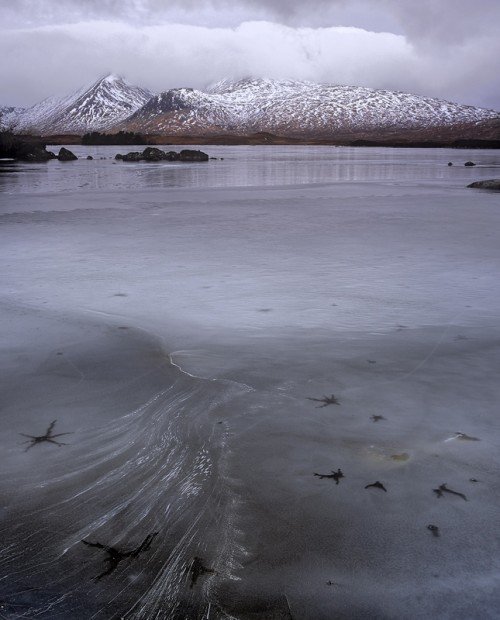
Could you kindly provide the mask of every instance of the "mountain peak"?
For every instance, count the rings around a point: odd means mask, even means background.
[[[101,81],[106,82],[110,82],[110,83],[118,81],[125,81],[123,77],[120,75],[112,73],[110,73],[101,79]]]
[[[141,107],[152,97],[152,93],[146,90],[128,83],[121,76],[112,73],[101,78],[88,87],[63,98],[46,100],[30,108],[19,117],[18,129],[25,131],[34,131],[44,133],[83,133],[96,130],[105,130],[123,121]]]
[[[100,78],[94,84],[111,84],[109,85],[118,84],[123,84],[127,86],[132,86],[128,80],[121,75],[116,73],[110,73]]]
[[[123,77],[117,74],[111,73],[100,78],[89,86],[89,89],[94,88],[105,87],[126,87],[130,85]]]

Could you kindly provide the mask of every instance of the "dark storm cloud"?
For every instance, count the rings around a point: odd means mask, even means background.
[[[385,6],[398,21],[408,39],[416,43],[431,43],[444,47],[451,45],[461,45],[470,40],[475,40],[479,43],[485,37],[500,35],[500,2],[496,0],[418,0],[418,2],[406,0],[381,0],[380,5]]]
[[[200,87],[221,78],[248,75],[303,79],[402,90],[500,109],[500,85],[495,78],[500,50],[500,2],[496,0],[310,0],[63,0],[18,0],[14,2],[0,2],[0,51],[3,61],[0,67],[0,104],[28,104],[54,93],[64,93],[111,71],[121,73],[131,81],[158,91],[181,85]]]
[[[42,24],[69,23],[92,20],[132,21],[137,24],[158,24],[174,20],[208,26],[220,26],[237,25],[243,21],[267,20],[297,26],[309,26],[313,27],[337,25],[361,27],[367,29],[394,31],[397,23],[383,7],[383,0],[357,0],[349,2],[345,0],[310,0],[306,2],[295,0],[89,0],[65,0],[59,3],[52,0],[18,0],[4,7],[4,23],[16,26]]]
[[[231,22],[235,25],[244,21],[263,19],[296,26],[353,26],[370,30],[403,33],[416,40],[460,41],[490,31],[499,32],[500,2],[495,0],[306,0],[211,0],[17,0],[13,2],[4,2],[1,8],[4,24],[20,26],[99,20],[124,21],[145,24],[159,24],[176,17],[202,25],[226,25]]]

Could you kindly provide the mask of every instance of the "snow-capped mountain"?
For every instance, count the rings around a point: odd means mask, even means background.
[[[25,108],[10,106],[0,106],[0,129],[11,129],[15,127],[17,120],[21,114],[25,112]]]
[[[377,131],[416,130],[462,126],[500,118],[498,112],[405,93],[359,87],[331,85],[289,80],[246,79],[234,82],[225,80],[216,84],[205,92],[186,88],[170,90],[152,98],[123,124],[123,128],[138,130],[149,133],[205,135],[212,133],[247,134],[257,132],[266,132],[283,136],[322,136],[352,135]]]
[[[83,133],[94,130],[107,130],[128,117],[145,104],[153,96],[150,92],[139,87],[128,84],[123,78],[115,75],[108,75],[90,86],[68,96],[60,98],[49,98],[31,107],[16,115],[16,131],[46,134],[63,133]]]
[[[287,138],[341,140],[384,137],[432,140],[439,139],[475,138],[500,139],[500,112],[405,93],[359,87],[322,84],[302,81],[261,79],[223,80],[204,91],[187,88],[173,89],[154,96],[149,91],[129,84],[119,76],[109,75],[90,86],[64,98],[47,99],[27,109],[4,108],[2,124],[23,132],[43,134],[70,133],[82,134],[94,130],[113,132],[120,130],[137,131],[143,133],[176,136],[213,136],[219,134],[241,136],[264,133]]]

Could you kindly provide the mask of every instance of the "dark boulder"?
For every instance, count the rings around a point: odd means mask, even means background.
[[[132,162],[136,162],[141,161],[143,157],[141,152],[130,152],[124,155],[120,158],[124,161]]]
[[[166,153],[158,148],[151,147],[147,147],[142,153],[142,159],[146,161],[161,161],[166,159]]]
[[[78,157],[73,153],[67,149],[63,147],[60,150],[58,156],[57,154],[57,159],[60,161],[73,161],[78,159]]]
[[[115,159],[116,160],[123,160],[123,155],[121,154],[116,154]]]
[[[491,179],[487,180],[477,181],[466,186],[469,188],[490,189],[491,190],[500,190],[500,179]]]
[[[169,151],[165,153],[165,159],[169,161],[175,161],[179,160],[179,153],[178,153],[174,151]]]
[[[31,136],[21,136],[15,135],[10,131],[0,131],[0,158],[9,158],[32,162],[45,162],[56,157],[52,152],[46,150],[46,146],[43,139]]]
[[[448,162],[447,166],[448,165],[449,166],[453,166],[453,163],[452,162]]]
[[[466,161],[468,162],[465,162],[464,166],[469,167],[475,166],[476,165],[475,163],[471,161]]]
[[[93,157],[89,155],[85,158],[88,160],[93,160]]]
[[[16,155],[16,158],[24,161],[35,162],[44,162],[48,161],[57,157],[53,152],[48,151],[43,147],[35,147],[31,146],[28,148],[24,148],[20,149]]]
[[[209,160],[209,156],[205,153],[201,151],[197,150],[190,150],[186,149],[181,151],[179,155],[179,160],[186,162],[200,162]]]

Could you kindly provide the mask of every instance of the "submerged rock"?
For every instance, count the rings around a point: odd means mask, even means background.
[[[466,161],[468,162],[465,162],[464,166],[469,167],[476,166],[476,164],[475,163],[471,161]]]
[[[402,462],[409,460],[410,457],[408,453],[404,452],[399,454],[394,454],[390,456],[391,459],[395,461],[404,461]]]
[[[469,188],[475,188],[495,190],[500,190],[500,179],[491,179],[487,180],[477,181],[466,186]]]
[[[57,154],[57,159],[60,161],[71,161],[79,159],[76,155],[69,150],[64,147],[63,146],[60,150],[58,156]]]

